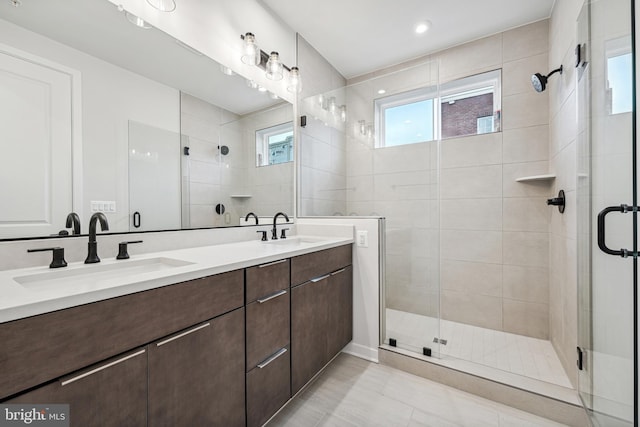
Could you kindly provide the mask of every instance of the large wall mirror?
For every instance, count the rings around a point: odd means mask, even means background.
[[[244,217],[249,211],[266,218],[278,211],[293,212],[293,165],[290,161],[258,168],[256,142],[260,131],[292,121],[292,105],[249,85],[244,78],[229,73],[217,62],[155,28],[135,25],[136,20],[106,0],[31,0],[14,7],[10,2],[0,3],[0,204],[0,240],[55,235],[66,228],[65,219],[72,210],[80,215],[83,233],[87,233],[88,219],[96,210],[106,213],[111,232],[120,232],[246,225]]]

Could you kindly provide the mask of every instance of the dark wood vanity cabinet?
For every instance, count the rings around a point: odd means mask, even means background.
[[[244,347],[244,309],[240,308],[234,311],[159,340],[148,345],[149,375],[148,412],[149,426],[245,426]]]
[[[249,268],[246,271],[246,293],[247,297],[246,316],[246,341],[247,425],[250,427],[263,425],[291,396],[290,373],[290,318],[289,259],[278,261]]]
[[[291,301],[291,338],[292,394],[297,392],[352,339],[352,291],[351,244],[292,258],[291,263],[292,278]],[[318,270],[318,264],[328,270]],[[295,282],[302,282],[295,287]]]
[[[143,347],[89,367],[23,394],[6,402],[7,403],[46,404],[69,404],[71,426],[91,426],[120,427],[124,426],[139,427],[147,426],[147,352]]]
[[[352,292],[351,244],[274,262],[136,293],[1,324],[0,329],[0,397],[1,403],[70,403],[71,426],[179,426],[183,425],[230,426],[261,426],[275,413],[352,339]]]

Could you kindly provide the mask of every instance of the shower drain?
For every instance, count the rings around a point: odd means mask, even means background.
[[[444,345],[448,344],[446,339],[439,339],[438,337],[434,337],[433,341],[434,343],[438,343]]]

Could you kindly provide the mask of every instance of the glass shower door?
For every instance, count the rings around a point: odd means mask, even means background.
[[[633,75],[634,56],[632,38],[632,2],[628,0],[587,1],[578,20],[578,42],[581,46],[579,63],[576,70],[578,81],[577,91],[578,107],[577,180],[578,330],[578,386],[581,397],[594,426],[637,426],[637,409],[634,379],[637,374],[635,347],[635,291],[637,284],[637,245],[636,214],[632,206],[637,206],[634,118],[635,114]]]

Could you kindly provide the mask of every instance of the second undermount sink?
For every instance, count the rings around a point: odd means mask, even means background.
[[[110,287],[116,281],[120,279],[128,279],[138,275],[172,269],[192,264],[186,261],[162,257],[118,262],[110,264],[82,266],[78,268],[63,269],[14,277],[14,281],[26,289],[37,292],[47,291],[54,291],[58,293],[81,293]]]

